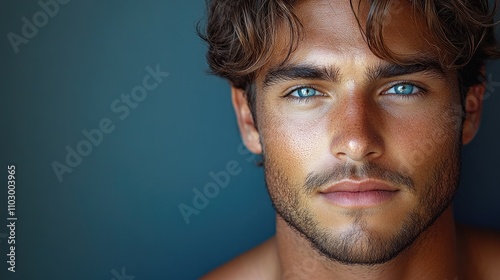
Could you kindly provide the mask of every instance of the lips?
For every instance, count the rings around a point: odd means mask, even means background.
[[[400,190],[382,181],[371,179],[366,179],[364,180],[343,180],[329,187],[324,190],[320,191],[320,195],[324,197],[326,200],[335,205],[343,207],[370,207],[379,205],[392,199]]]

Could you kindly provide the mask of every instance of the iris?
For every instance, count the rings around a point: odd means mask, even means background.
[[[417,91],[418,91],[416,86],[409,84],[398,84],[392,88],[394,92],[390,92],[390,93],[402,95],[408,95],[416,92]]]
[[[309,97],[314,96],[318,93],[317,92],[315,89],[307,87],[303,87],[296,90],[298,98],[299,97]]]

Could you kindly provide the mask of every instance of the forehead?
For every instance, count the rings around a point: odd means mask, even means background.
[[[382,60],[370,51],[363,33],[366,25],[366,19],[370,8],[367,1],[352,0],[352,5],[350,0],[304,0],[298,2],[294,7],[295,13],[302,24],[300,37],[297,47],[288,59],[289,62],[298,63],[324,64],[328,62],[333,65],[337,59],[349,60],[350,64],[361,64],[365,65],[369,62],[378,63]],[[390,51],[409,59],[420,56],[433,57],[439,60],[439,49],[437,41],[432,38],[431,33],[426,27],[425,20],[419,12],[413,8],[409,0],[394,0],[382,16],[375,17],[375,26],[380,22],[383,29],[382,38],[385,45]],[[262,72],[282,62],[287,56],[288,45],[284,43],[278,43],[275,55],[269,64],[264,68]],[[290,33],[284,30],[278,34],[277,42],[289,42],[286,36]]]

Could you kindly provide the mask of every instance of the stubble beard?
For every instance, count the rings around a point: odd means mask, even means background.
[[[307,206],[300,202],[300,197],[305,195],[302,185],[291,183],[286,176],[284,171],[270,158],[263,154],[266,185],[274,208],[277,213],[288,225],[304,238],[322,255],[333,261],[349,265],[375,265],[385,263],[393,259],[415,242],[419,235],[431,226],[450,205],[454,197],[459,182],[461,142],[454,142],[457,144],[450,148],[450,153],[434,166],[429,175],[430,180],[424,187],[425,192],[420,192],[418,205],[408,213],[400,225],[394,229],[392,234],[381,234],[370,227],[367,221],[370,217],[360,211],[355,215],[351,226],[348,231],[336,234],[318,224],[312,212]],[[349,165],[343,172],[347,173],[352,172],[355,176],[359,173],[369,173],[369,167],[362,170]]]

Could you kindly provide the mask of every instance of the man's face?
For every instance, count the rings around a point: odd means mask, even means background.
[[[392,51],[407,56],[412,65],[398,66],[375,56],[366,45],[348,1],[324,1],[300,1],[295,10],[303,25],[302,37],[297,48],[285,64],[281,64],[285,54],[279,56],[259,73],[256,82],[256,120],[264,159],[265,175],[269,193],[278,214],[291,226],[300,232],[321,252],[333,260],[351,264],[376,264],[388,261],[412,243],[450,204],[458,182],[462,119],[456,74],[439,68],[439,49],[425,29],[423,23],[403,1],[389,13],[384,40]]]

